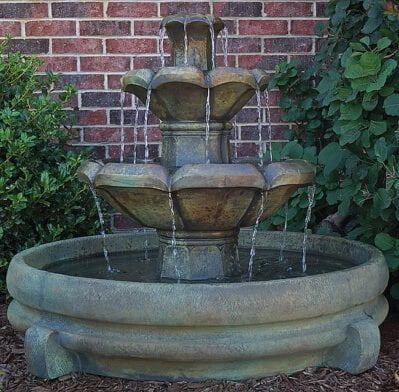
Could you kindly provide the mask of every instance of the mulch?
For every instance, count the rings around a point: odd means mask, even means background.
[[[381,353],[376,366],[361,375],[355,376],[342,371],[323,368],[309,368],[302,372],[290,376],[282,375],[239,382],[210,380],[202,383],[179,382],[175,383],[163,382],[138,382],[84,374],[76,374],[62,377],[56,380],[43,380],[33,376],[27,370],[24,357],[22,336],[14,331],[8,322],[6,316],[6,307],[5,303],[0,303],[0,391],[27,392],[46,392],[55,391],[59,392],[126,391],[133,391],[154,392],[165,391],[176,392],[180,391],[203,392],[231,392],[254,391],[277,392],[329,392],[333,391],[364,392],[399,392],[399,385],[395,383],[394,373],[399,367],[399,318],[395,316],[390,316],[381,327],[382,339]]]

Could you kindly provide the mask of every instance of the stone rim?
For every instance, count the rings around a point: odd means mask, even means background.
[[[89,252],[82,247],[101,252],[101,236],[95,236],[62,241],[44,245],[20,253],[13,258],[7,276],[7,283],[10,293],[18,302],[37,309],[79,318],[116,323],[144,325],[193,326],[249,325],[309,318],[335,313],[372,300],[384,291],[388,278],[388,269],[382,253],[371,246],[352,241],[331,237],[309,236],[309,250],[332,249],[332,244],[343,254],[356,252],[368,261],[346,270],[300,278],[278,280],[263,282],[248,282],[228,284],[180,284],[125,282],[73,277],[47,272],[31,266],[25,262],[27,257],[39,258],[37,265],[44,262],[42,251],[48,251],[48,257],[52,257],[71,248],[74,253],[71,257]],[[134,244],[135,234],[116,234],[108,237],[110,251],[126,249]],[[259,246],[268,237],[267,243],[278,243],[281,233],[260,232],[258,238]],[[292,245],[298,246],[302,241],[302,233],[289,233],[287,244],[290,250]],[[309,306],[309,298],[317,298],[317,302]],[[247,245],[250,240],[244,236],[242,244]],[[155,236],[151,241],[150,246],[155,246]],[[281,309],[281,303],[286,303],[285,309]],[[367,288],[362,282],[368,282]],[[148,303],[144,308],[141,303]],[[217,309],[213,313],[209,309]],[[80,299],[76,305],[76,298]],[[242,318],[236,315],[243,314]]]

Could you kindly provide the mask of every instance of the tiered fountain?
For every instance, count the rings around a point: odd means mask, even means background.
[[[265,89],[269,77],[262,71],[223,67],[215,69],[215,39],[224,23],[217,17],[194,14],[166,17],[162,23],[172,44],[171,65],[154,74],[151,70],[130,71],[122,79],[123,89],[138,96],[162,121],[163,145],[161,163],[147,162],[137,164],[89,162],[80,169],[79,176],[121,212],[148,227],[156,228],[157,234],[145,234],[150,260],[143,260],[143,235],[138,233],[107,235],[106,244],[115,272],[107,271],[102,255],[102,236],[80,238],[39,246],[16,255],[8,271],[8,288],[14,299],[9,308],[8,316],[15,329],[25,331],[26,358],[31,372],[41,377],[52,378],[76,371],[136,379],[176,380],[241,379],[295,371],[311,366],[335,366],[357,374],[374,365],[379,349],[379,325],[386,316],[387,304],[382,294],[389,274],[382,255],[372,247],[341,239],[316,236],[307,238],[307,274],[301,269],[303,235],[295,233],[239,233],[240,228],[254,225],[277,210],[298,187],[313,182],[314,168],[305,161],[291,160],[266,164],[231,161],[229,148],[230,120],[256,92]],[[284,260],[278,260],[282,241],[285,245]]]

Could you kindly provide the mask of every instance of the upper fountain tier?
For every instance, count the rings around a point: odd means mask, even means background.
[[[151,87],[151,100],[150,107],[152,112],[165,122],[204,122],[206,115],[206,106],[209,87],[209,101],[211,109],[210,121],[222,123],[230,120],[248,101],[254,94],[256,89],[265,90],[269,78],[267,73],[258,69],[249,71],[245,69],[225,67],[214,68],[215,61],[215,41],[218,34],[225,25],[217,16],[193,14],[191,15],[175,15],[167,17],[162,21],[161,27],[167,31],[171,46],[171,67],[162,68],[157,74],[148,69],[134,70],[127,73],[122,79],[123,90],[139,97],[142,102],[146,102],[147,92]]]

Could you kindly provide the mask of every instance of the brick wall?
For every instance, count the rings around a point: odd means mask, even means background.
[[[14,37],[11,48],[26,53],[35,54],[46,60],[43,68],[62,73],[61,83],[75,83],[78,89],[76,104],[81,109],[79,118],[80,136],[76,143],[80,145],[95,146],[97,157],[102,158],[117,158],[120,153],[120,76],[129,69],[148,67],[158,69],[160,65],[158,32],[160,19],[168,14],[197,12],[202,13],[214,12],[226,22],[229,32],[229,65],[250,68],[259,67],[272,73],[277,63],[298,57],[310,62],[315,52],[316,40],[313,34],[313,28],[316,22],[324,18],[326,0],[280,1],[164,1],[136,1],[132,0],[112,1],[81,0],[77,1],[61,0],[33,1],[14,0],[8,1],[0,0],[0,38],[10,33]],[[254,155],[257,151],[257,112],[254,100],[238,114],[239,155]],[[270,95],[271,113],[274,140],[281,140],[286,125],[282,124],[277,92],[272,91]],[[155,116],[149,116],[150,155],[157,156],[160,152],[161,137]],[[133,134],[131,125],[134,113],[130,96],[125,101],[126,154],[130,153]],[[139,155],[143,155],[144,148],[141,144],[138,149]],[[116,217],[116,225],[123,225],[122,219]],[[223,58],[219,55],[217,64],[222,65]],[[221,53],[221,46],[219,41],[217,50]],[[140,132],[139,143],[144,141]]]

